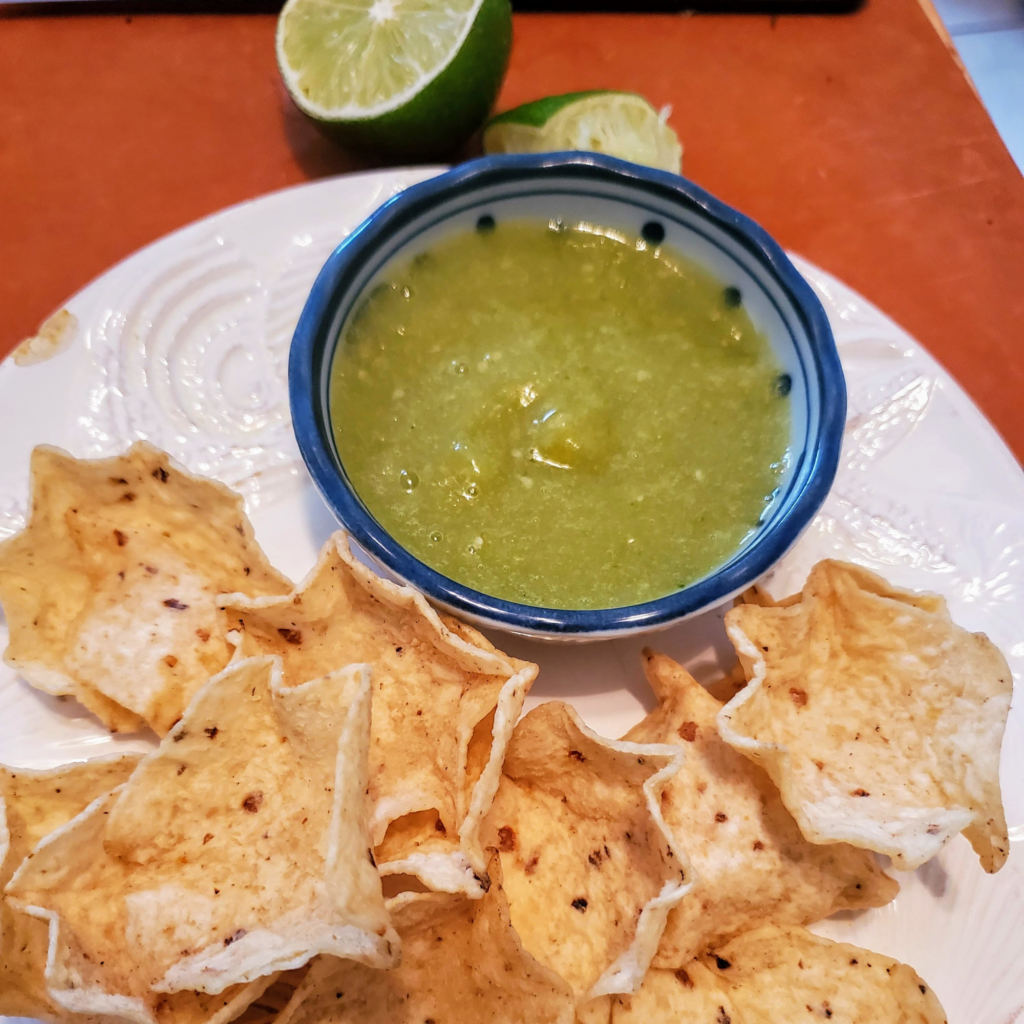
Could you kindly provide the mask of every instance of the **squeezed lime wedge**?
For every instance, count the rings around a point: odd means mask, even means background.
[[[277,61],[286,87],[296,105],[327,133],[348,145],[396,157],[429,158],[451,155],[483,123],[496,97],[506,69],[511,42],[511,0],[288,0],[279,16],[276,40]]]
[[[553,96],[528,103],[494,117],[485,128],[483,143],[486,153],[533,153],[566,150],[594,151],[677,173],[681,171],[682,147],[675,133],[667,124],[668,107],[658,112],[644,97],[631,93],[603,90]]]

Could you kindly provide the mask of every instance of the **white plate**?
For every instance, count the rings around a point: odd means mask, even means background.
[[[290,433],[286,386],[287,353],[291,332],[311,282],[329,251],[381,201],[437,170],[420,168],[346,176],[289,189],[221,212],[155,243],[104,274],[67,303],[81,325],[71,348],[46,363],[18,369],[10,360],[0,365],[0,538],[21,527],[26,509],[29,455],[33,445],[50,442],[86,458],[115,454],[137,438],[149,438],[195,471],[215,475],[244,492],[259,539],[275,564],[295,579],[302,577],[335,524],[306,476]],[[1013,456],[961,389],[914,340],[867,302],[815,266],[795,259],[828,312],[847,376],[850,400],[845,452],[833,492],[809,531],[774,573],[768,585],[778,596],[798,589],[811,565],[823,556],[843,556],[880,571],[897,584],[941,592],[961,625],[988,633],[1009,658],[1017,688],[1024,672],[1024,477]],[[941,855],[915,872],[898,875],[903,891],[889,907],[824,922],[815,929],[909,961],[934,987],[954,1024],[1008,1024],[1024,1015],[1024,714],[1013,707],[1003,749],[1002,779],[1013,848],[1007,866],[993,878],[984,874],[965,841],[957,838]],[[581,646],[550,646],[495,636],[497,644],[542,666],[531,703],[554,697],[570,700],[593,728],[618,737],[653,704],[639,670],[640,639]],[[119,748],[147,748],[145,739],[112,737],[73,703],[41,695],[0,665],[0,762],[38,768]],[[733,659],[718,611],[647,638],[706,680]]]

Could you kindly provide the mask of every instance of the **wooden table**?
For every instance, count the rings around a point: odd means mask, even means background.
[[[859,13],[839,16],[683,15],[517,15],[512,60],[500,107],[571,88],[614,87],[636,91],[673,108],[672,120],[686,147],[684,169],[691,178],[762,223],[781,243],[839,276],[898,320],[958,377],[1021,458],[1024,452],[1024,183],[966,79],[916,0],[871,0]],[[349,170],[358,165],[325,141],[294,111],[279,83],[273,55],[274,18],[268,15],[7,16],[0,17],[0,350],[3,354],[84,283],[141,245],[223,206],[304,180]]]

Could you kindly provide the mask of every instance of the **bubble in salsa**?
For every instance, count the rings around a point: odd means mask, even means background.
[[[529,221],[498,222],[482,217],[480,230],[452,235],[405,264],[392,265],[347,324],[331,370],[330,406],[336,443],[350,480],[371,514],[398,542],[440,573],[486,594],[535,606],[569,609],[618,607],[656,599],[699,579],[729,558],[757,523],[780,481],[790,437],[789,380],[744,308],[740,291],[664,245],[584,224],[572,227]]]

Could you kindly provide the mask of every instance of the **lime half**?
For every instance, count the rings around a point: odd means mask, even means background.
[[[349,145],[396,157],[428,158],[450,155],[483,123],[499,90],[506,69],[511,42],[511,0],[288,0],[279,16],[276,40],[277,61],[286,87],[297,106],[331,136]]]
[[[566,150],[594,151],[677,173],[681,171],[682,147],[675,133],[667,124],[668,108],[659,113],[647,100],[637,94],[612,91],[590,91],[549,97],[517,107],[492,119],[484,131],[484,148],[486,153],[532,153]]]

